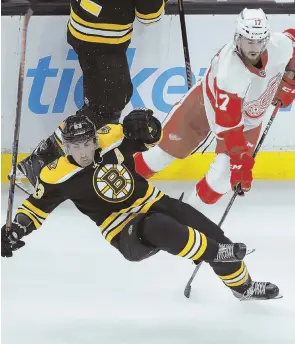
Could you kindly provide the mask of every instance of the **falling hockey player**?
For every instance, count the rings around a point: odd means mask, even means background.
[[[264,300],[278,297],[279,288],[270,282],[253,282],[243,260],[246,253],[246,245],[237,243],[232,243],[218,226],[188,204],[169,197],[155,187],[135,171],[133,154],[139,151],[144,151],[149,146],[158,142],[162,134],[161,124],[148,109],[133,110],[124,120],[122,124],[110,124],[96,131],[95,125],[83,114],[67,117],[62,130],[63,145],[67,154],[42,169],[35,191],[18,209],[10,231],[6,232],[6,224],[1,228],[2,240],[1,253],[3,257],[12,257],[12,252],[24,246],[23,237],[38,229],[50,213],[60,204],[66,200],[71,200],[80,211],[94,221],[107,241],[121,252],[124,257],[131,261],[139,261],[155,254],[160,250],[198,262],[207,261],[218,276],[238,299],[255,299]]]
[[[144,25],[148,25],[158,22],[161,18],[164,11],[165,1],[161,0],[85,0],[71,0],[71,11],[68,25],[67,40],[77,54],[83,77],[84,105],[83,113],[88,115],[97,128],[109,123],[118,123],[122,111],[130,100],[133,93],[133,88],[126,53],[131,40],[135,18]],[[18,164],[18,171],[25,175],[34,186],[39,175],[41,168],[64,154],[61,145],[61,132],[59,126],[53,135],[41,142],[31,155]]]
[[[158,146],[146,152],[138,153],[135,159],[137,172],[147,179],[170,164],[173,160],[185,158],[194,152],[207,146],[210,129],[215,135],[217,143],[216,150],[217,154],[207,173],[196,185],[187,202],[198,209],[203,209],[206,205],[214,204],[226,193],[240,184],[242,189],[241,196],[245,192],[250,190],[252,181],[252,170],[255,162],[252,156],[259,137],[264,116],[271,105],[281,101],[281,107],[288,107],[295,98],[295,29],[290,29],[282,33],[271,33],[266,15],[261,9],[244,9],[238,17],[234,40],[223,46],[213,59],[203,79],[199,82],[173,107],[164,124],[163,131],[163,138]]]

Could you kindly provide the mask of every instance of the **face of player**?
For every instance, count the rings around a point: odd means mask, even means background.
[[[92,164],[92,163],[94,159],[95,151],[97,148],[96,140],[92,138],[90,139],[82,142],[70,143],[68,145],[68,152],[79,165],[84,168]]]
[[[259,60],[262,54],[265,49],[267,41],[266,39],[258,40],[250,40],[244,37],[240,37],[239,40],[239,49],[242,55],[252,64],[256,64]]]

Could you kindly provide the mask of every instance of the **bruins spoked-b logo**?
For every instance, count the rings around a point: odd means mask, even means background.
[[[133,178],[131,174],[125,165],[108,164],[106,165],[97,167],[94,173],[93,178],[93,185],[96,192],[101,198],[109,202],[115,203],[122,202],[126,200],[133,194],[134,188],[134,182]]]

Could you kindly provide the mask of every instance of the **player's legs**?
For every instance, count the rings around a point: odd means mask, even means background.
[[[170,216],[156,212],[152,212],[146,215],[139,215],[139,220],[136,218],[128,223],[120,234],[118,239],[114,241],[113,245],[118,248],[125,258],[132,261],[138,261],[146,258],[160,250],[166,251],[171,254],[190,259],[194,261],[199,260],[213,261],[214,260],[223,262],[229,259],[238,261],[243,258],[246,252],[244,244],[233,244],[226,247],[219,245],[219,243],[205,234],[193,228],[180,223]],[[220,256],[222,251],[225,256]]]
[[[186,202],[194,207],[202,211],[207,205],[215,204],[224,194],[231,190],[230,177],[230,161],[229,157],[226,153],[226,148],[222,140],[217,140],[216,152],[217,154],[208,171],[204,177],[196,184],[192,193]],[[246,131],[245,135],[248,147],[248,153],[252,155],[255,149],[259,136],[262,127],[260,126],[253,129]]]
[[[102,50],[98,47],[91,49],[85,47],[85,45],[77,45],[75,49],[78,55],[80,65],[83,72],[83,84],[85,105],[89,107],[94,114],[106,118],[107,123],[114,123],[118,122],[121,112],[129,101],[133,92],[133,88],[127,59],[126,50],[122,48],[116,48],[106,51]]]
[[[244,293],[253,298],[271,298],[277,296],[278,292],[278,288],[274,285],[268,282],[252,282],[250,275],[244,263],[240,261],[230,262],[211,261],[222,244],[232,246],[232,242],[225,236],[223,230],[204,215],[192,207],[185,203],[166,195],[160,201],[155,204],[154,209],[146,214],[139,214],[125,226],[125,227],[111,242],[114,246],[118,248],[125,258],[132,261],[138,261],[146,258],[160,250],[189,259],[192,259],[196,264],[203,260],[208,260],[214,271],[227,287],[231,289],[237,297],[242,297]]]
[[[167,116],[163,124],[163,136],[159,145],[145,152],[137,154],[135,158],[136,169],[138,173],[146,178],[150,178],[154,174],[163,169],[175,159],[183,159],[188,156],[207,139],[210,129],[206,115],[204,104],[203,94],[201,85],[199,82],[175,105]]]

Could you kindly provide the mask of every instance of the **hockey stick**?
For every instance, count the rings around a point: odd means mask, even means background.
[[[29,21],[33,13],[32,7],[29,7],[25,15],[22,29],[21,44],[20,64],[19,71],[18,84],[17,99],[16,112],[14,132],[14,136],[12,150],[12,172],[10,178],[10,182],[8,200],[8,205],[6,223],[6,232],[11,230],[14,196],[16,177],[16,171],[18,151],[19,139],[20,126],[21,114],[22,103],[23,91],[24,78],[25,66],[26,46],[27,38],[27,33]]]
[[[259,141],[253,154],[253,158],[255,158],[261,147],[270,128],[280,107],[281,104],[282,103],[278,102],[275,107],[267,125]],[[220,221],[218,225],[220,227],[221,227],[231,208],[239,192],[241,192],[240,185],[238,185]],[[201,262],[196,265],[196,266],[191,277],[186,285],[184,292],[185,297],[189,298],[190,297],[191,289],[191,284],[201,266],[202,262]]]
[[[191,68],[189,52],[187,34],[186,28],[184,11],[183,6],[183,0],[178,0],[178,6],[180,22],[181,28],[182,40],[185,63],[186,73],[187,78],[188,90],[191,89],[192,85],[192,72]],[[182,201],[184,196],[184,191],[178,199]]]
[[[182,38],[183,48],[185,63],[186,72],[187,78],[188,88],[189,90],[192,86],[192,73],[190,60],[187,35],[185,20],[185,17],[183,7],[183,0],[178,0],[178,6],[179,14],[181,29]]]

